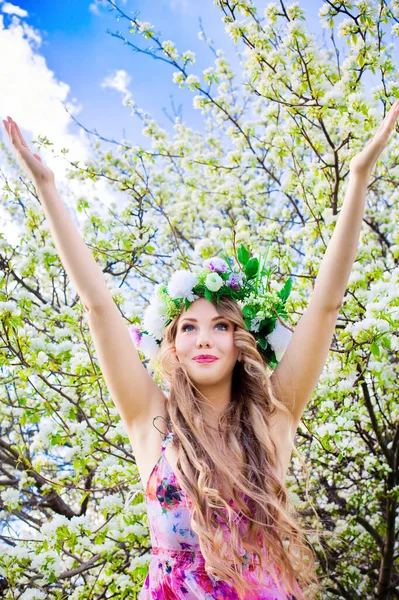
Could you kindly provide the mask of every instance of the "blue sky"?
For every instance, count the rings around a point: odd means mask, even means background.
[[[127,108],[121,105],[121,94],[115,89],[101,87],[102,81],[120,69],[126,71],[131,79],[128,87],[138,105],[151,113],[161,125],[170,130],[172,125],[162,109],[172,114],[170,95],[178,109],[182,104],[182,116],[194,127],[202,130],[202,118],[200,113],[192,108],[192,92],[178,88],[172,81],[173,67],[140,53],[134,54],[131,49],[120,40],[110,35],[107,30],[120,31],[132,42],[144,48],[151,43],[128,33],[128,22],[124,19],[116,20],[116,10],[110,10],[110,4],[95,5],[86,0],[70,0],[66,2],[46,0],[21,0],[17,5],[28,12],[26,22],[40,32],[42,39],[40,53],[57,78],[70,86],[72,95],[82,107],[77,119],[89,129],[95,128],[106,137],[120,139],[125,133],[133,143],[143,140],[140,134],[140,125],[136,117],[132,118]],[[140,20],[152,22],[161,34],[161,40],[169,39],[175,42],[179,50],[191,50],[195,52],[197,61],[191,68],[191,72],[198,73],[213,63],[215,57],[204,41],[198,39],[201,17],[206,36],[213,39],[215,48],[222,48],[239,73],[239,66],[234,44],[225,32],[220,10],[209,0],[193,2],[186,0],[152,0],[146,1],[128,0],[118,4],[127,15],[138,11]],[[310,31],[318,35],[321,42],[327,32],[319,25],[318,9],[324,3],[311,0],[300,0],[300,6],[306,10],[307,25]],[[260,15],[267,2],[256,2]]]
[[[64,202],[75,206],[77,197],[85,196],[89,202],[98,198],[105,204],[118,199],[117,194],[101,177],[96,183],[70,180],[66,177],[67,160],[58,150],[69,148],[68,159],[83,166],[91,158],[90,138],[65,110],[65,104],[83,127],[111,140],[149,147],[151,141],[142,135],[142,121],[123,104],[123,97],[128,93],[138,107],[151,114],[158,124],[172,134],[173,124],[164,111],[173,116],[172,101],[188,127],[204,132],[203,115],[192,107],[194,93],[172,82],[174,66],[140,53],[134,53],[130,47],[108,33],[120,31],[128,40],[144,49],[151,45],[151,41],[130,33],[127,19],[116,20],[117,13],[106,0],[33,0],[20,0],[16,4],[0,0],[0,54],[8,59],[0,61],[0,79],[3,83],[0,98],[1,120],[9,115],[16,120],[29,145],[38,152],[32,141],[43,135],[53,142],[54,154],[41,147],[40,153],[44,161],[55,173],[57,183],[61,183]],[[161,41],[172,40],[180,52],[191,50],[196,54],[196,63],[188,67],[188,72],[202,76],[202,71],[214,64],[215,56],[204,40],[199,40],[200,18],[206,38],[211,38],[214,48],[223,50],[239,81],[242,77],[236,48],[243,49],[242,45],[235,46],[224,29],[221,10],[210,0],[117,0],[118,5],[128,16],[138,12],[138,19],[153,23]],[[329,29],[322,28],[318,14],[324,0],[298,0],[305,12],[307,29],[317,38],[320,45],[332,48]],[[0,222],[7,223],[4,229],[9,240],[17,239],[18,233],[8,214],[0,208]],[[341,63],[347,53],[345,41],[338,36],[335,28],[335,40],[340,52]],[[1,160],[0,177],[12,176],[9,162]],[[262,20],[263,11],[269,2],[253,1]],[[9,141],[1,125],[0,141],[9,147]],[[384,41],[392,43],[392,36],[388,34]],[[118,154],[114,144],[108,145]],[[375,83],[381,82],[377,73]],[[81,218],[77,214],[76,225]]]

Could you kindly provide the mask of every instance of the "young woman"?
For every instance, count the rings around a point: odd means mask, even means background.
[[[351,160],[349,184],[339,218],[321,265],[309,305],[296,327],[284,355],[269,377],[254,337],[246,327],[240,306],[230,298],[223,298],[219,306],[201,296],[173,318],[164,331],[161,347],[161,365],[170,385],[170,395],[166,397],[142,364],[127,328],[110,294],[100,269],[72,222],[57,192],[52,171],[43,164],[39,155],[31,153],[16,123],[9,117],[3,123],[22,165],[35,185],[61,260],[88,312],[88,321],[104,378],[130,439],[145,490],[154,556],[139,599],[238,599],[279,600],[303,597],[300,586],[315,580],[312,555],[291,512],[284,482],[290,459],[296,431],[306,404],[315,388],[326,359],[358,245],[369,177],[377,159],[386,145],[399,113],[398,100],[385,117],[379,129],[362,151]],[[169,431],[163,441],[152,421],[161,416],[167,423]],[[213,361],[199,362],[198,355],[213,355]]]

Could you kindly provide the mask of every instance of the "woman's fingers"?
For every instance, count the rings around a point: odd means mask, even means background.
[[[21,133],[17,124],[9,116],[7,121],[3,121],[4,126],[8,134],[11,141],[15,147],[21,145],[28,149],[28,147]]]
[[[384,118],[379,127],[376,131],[371,139],[367,142],[366,146],[374,142],[384,140],[387,135],[388,138],[391,132],[394,127],[399,115],[399,99],[391,107],[391,108]]]
[[[40,155],[32,153],[24,139],[18,126],[9,116],[7,121],[3,120],[3,123],[12,144],[16,150],[21,163],[33,183],[38,185],[44,182],[54,182],[54,173],[48,167],[43,164]]]
[[[19,142],[19,137],[16,130],[15,125],[13,121],[9,116],[8,119],[8,120],[10,131],[12,134],[13,139],[15,142]]]
[[[8,127],[8,122],[4,120],[3,119],[3,124],[7,134],[9,137],[10,139],[10,135]]]
[[[14,121],[12,121],[14,125],[18,136],[21,144],[27,148],[28,148],[28,146],[24,139],[16,122]]]
[[[8,119],[9,130],[11,134],[12,138],[11,138],[13,143],[18,145],[19,144],[27,148],[27,144],[23,138],[21,133],[16,123],[9,116]]]
[[[13,123],[10,119],[8,122],[7,120],[8,132],[9,136],[11,141],[15,148],[16,147],[19,145],[19,139],[16,132],[14,125],[13,127]]]
[[[377,133],[383,128],[390,118],[392,118],[395,114],[395,118],[397,116],[396,109],[399,108],[399,100],[397,100],[391,107],[389,111],[387,112],[378,129],[376,133]]]
[[[378,131],[381,129],[388,123],[390,124],[395,121],[398,116],[398,114],[397,110],[399,107],[399,100],[397,100],[391,107],[391,108],[384,118],[379,130]]]

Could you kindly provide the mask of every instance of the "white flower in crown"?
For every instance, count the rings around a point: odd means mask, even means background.
[[[152,360],[156,356],[159,349],[159,346],[156,341],[155,338],[150,335],[142,334],[140,344],[140,349],[148,359]]]
[[[172,299],[187,298],[191,302],[199,298],[199,296],[193,294],[192,289],[194,286],[198,284],[198,280],[197,276],[193,273],[184,269],[174,272],[168,284],[167,289],[169,295]]]
[[[205,282],[206,287],[211,291],[214,292],[218,291],[222,286],[224,283],[223,279],[216,273],[211,273],[207,275]]]
[[[166,316],[160,311],[160,307],[151,303],[146,308],[144,312],[143,323],[144,329],[154,336],[156,339],[161,340],[165,329]]]
[[[275,329],[271,333],[266,336],[267,341],[270,343],[278,361],[280,361],[285,351],[292,336],[292,332],[284,326],[283,327],[277,319]]]
[[[256,317],[251,320],[251,322],[250,331],[254,332],[258,332],[259,331],[260,323],[262,319],[260,317]]]

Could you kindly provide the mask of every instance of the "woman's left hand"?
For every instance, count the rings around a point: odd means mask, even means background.
[[[385,147],[399,115],[399,99],[392,106],[390,110],[385,117],[380,127],[361,152],[354,156],[351,160],[349,166],[351,173],[362,175],[368,178],[379,156]]]

